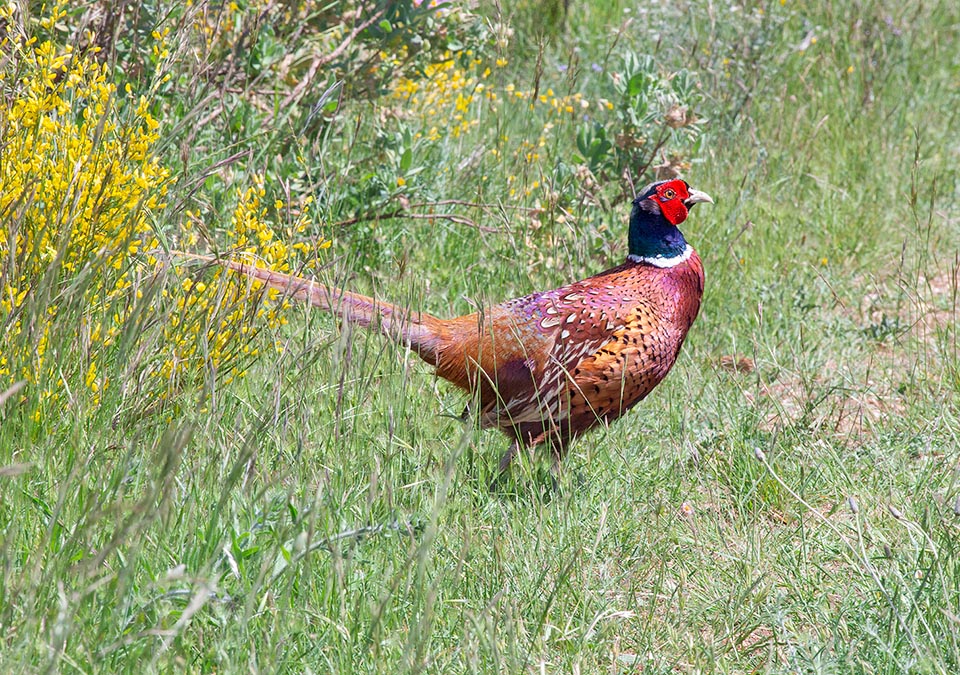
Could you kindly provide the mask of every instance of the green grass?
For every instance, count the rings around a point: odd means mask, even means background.
[[[317,312],[298,308],[277,335],[289,345],[281,356],[264,349],[241,381],[201,381],[158,411],[113,387],[97,407],[80,394],[58,419],[36,423],[18,394],[0,408],[0,669],[5,672],[664,673],[952,673],[960,670],[960,357],[957,334],[960,13],[949,3],[788,3],[759,12],[702,2],[674,4],[572,2],[565,29],[545,50],[545,81],[602,93],[605,85],[589,64],[602,61],[620,22],[630,20],[618,43],[654,56],[665,71],[689,68],[702,80],[704,131],[684,177],[718,201],[695,209],[683,230],[702,255],[708,276],[703,311],[672,374],[634,413],[574,444],[552,489],[547,457],[521,458],[498,490],[487,489],[507,439],[457,421],[465,400],[410,354],[367,332],[343,329]],[[581,230],[519,211],[455,207],[452,211],[498,232],[485,233],[453,221],[372,220],[324,234],[334,240],[331,269],[349,285],[448,316],[597,271],[624,256],[626,206],[607,191],[602,213]],[[233,185],[255,170],[301,185],[345,183],[321,151],[350,146],[358,163],[378,130],[395,131],[374,102],[346,102],[345,121],[327,128],[330,145],[297,139],[309,171],[278,155],[284,133],[242,138],[237,146],[262,142],[255,165],[208,180],[196,199],[225,214]],[[420,185],[432,198],[497,203],[516,164],[471,158],[477,147],[450,139],[417,152]],[[575,204],[578,185],[554,172],[556,161],[572,162],[574,127],[571,122],[522,181],[547,180]],[[541,118],[488,119],[474,140],[485,154],[499,134],[536,140]],[[529,88],[535,68],[528,37],[504,77]],[[210,163],[218,129],[204,128],[183,171]],[[575,55],[583,67],[576,76],[556,70]],[[183,147],[172,140],[169,163],[181,162]],[[124,357],[110,371],[122,380]],[[729,367],[743,356],[748,373]]]

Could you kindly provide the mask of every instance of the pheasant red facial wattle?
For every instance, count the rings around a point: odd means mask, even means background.
[[[688,217],[688,209],[684,202],[689,196],[688,187],[684,180],[671,180],[656,186],[654,194],[648,198],[655,202],[659,207],[664,217],[672,224],[676,226],[683,222]]]
[[[618,418],[647,395],[662,381],[674,364],[688,332],[699,311],[704,285],[702,261],[678,229],[695,203],[713,201],[706,193],[691,189],[685,181],[676,179],[650,184],[635,198],[629,224],[629,255],[623,264],[560,288],[535,293],[487,308],[483,311],[446,320],[298,277],[237,262],[189,254],[180,255],[219,264],[360,326],[370,326],[407,347],[436,368],[436,374],[474,395],[479,404],[478,416],[482,427],[501,429],[513,442],[499,463],[502,471],[519,449],[547,442],[558,460],[572,440],[585,431]]]

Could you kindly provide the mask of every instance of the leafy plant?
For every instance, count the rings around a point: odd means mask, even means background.
[[[658,178],[676,177],[689,167],[689,156],[695,149],[705,121],[695,110],[703,100],[695,74],[683,69],[664,75],[653,56],[640,54],[628,50],[623,53],[619,69],[611,73],[612,99],[598,115],[580,124],[577,133],[577,147],[580,159],[596,174],[620,177],[626,181],[627,194],[632,194],[631,183],[643,183],[652,175]]]

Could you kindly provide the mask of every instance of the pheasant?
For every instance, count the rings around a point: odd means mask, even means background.
[[[358,325],[371,326],[414,351],[443,378],[478,398],[480,426],[502,430],[514,441],[499,463],[502,473],[520,448],[549,443],[558,461],[573,438],[600,424],[615,420],[649,394],[669,372],[698,313],[705,281],[701,260],[678,229],[694,204],[714,201],[706,193],[692,189],[684,180],[675,179],[649,184],[633,202],[628,235],[629,255],[624,263],[586,279],[553,290],[538,292],[453,319],[442,319],[337,288],[239,262],[189,254],[184,256],[215,262]]]

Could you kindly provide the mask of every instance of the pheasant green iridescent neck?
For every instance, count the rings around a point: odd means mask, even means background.
[[[631,213],[628,238],[629,254],[631,258],[647,260],[676,258],[684,255],[688,246],[682,234],[678,228],[664,219],[659,213],[653,213],[642,208],[639,204],[635,204]]]

